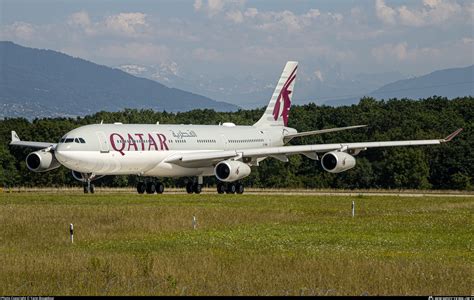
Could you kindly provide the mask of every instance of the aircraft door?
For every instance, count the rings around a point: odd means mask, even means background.
[[[263,147],[270,147],[271,145],[271,135],[267,132],[265,131],[261,131],[263,139]]]
[[[107,139],[104,132],[96,132],[99,142],[100,148],[100,152],[103,153],[109,153],[109,146],[107,140]]]
[[[224,150],[228,150],[228,141],[224,134],[221,134],[221,139],[223,144]]]

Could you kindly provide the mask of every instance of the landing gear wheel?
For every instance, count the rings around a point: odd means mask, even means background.
[[[234,183],[230,183],[227,185],[227,189],[226,193],[230,194],[234,194],[236,191],[236,187]]]
[[[186,185],[186,190],[188,194],[192,194],[193,192],[193,182],[188,182]]]
[[[243,194],[244,190],[244,185],[241,183],[237,183],[236,186],[236,193],[239,194]]]
[[[217,184],[217,190],[218,194],[222,194],[226,192],[226,188],[224,184],[220,182],[218,183]]]
[[[89,193],[93,194],[95,192],[95,188],[94,185],[89,183],[90,184],[85,183],[83,186],[83,191],[85,194]]]
[[[162,194],[164,191],[164,187],[163,183],[159,182],[157,182],[156,185],[156,191],[158,194]]]
[[[197,194],[200,194],[202,190],[202,186],[201,184],[195,183],[193,186],[193,192]]]
[[[137,185],[137,191],[139,194],[143,194],[145,192],[146,188],[146,186],[144,182],[139,182]]]
[[[147,194],[151,194],[155,193],[156,188],[154,182],[147,182],[146,185],[146,190]]]

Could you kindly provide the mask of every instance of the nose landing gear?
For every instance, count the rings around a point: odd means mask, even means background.
[[[91,183],[89,179],[88,182],[83,185],[83,190],[85,194],[89,193],[94,194],[95,192],[95,188],[94,184]]]
[[[95,186],[91,182],[97,178],[95,174],[87,173],[79,173],[79,175],[75,174],[74,173],[76,171],[73,171],[73,175],[75,178],[83,182],[83,191],[85,194],[89,193],[94,194],[95,192]]]

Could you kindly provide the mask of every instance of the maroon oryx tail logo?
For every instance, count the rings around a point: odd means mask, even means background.
[[[291,104],[290,95],[293,91],[288,90],[291,83],[295,80],[296,76],[295,72],[296,74],[297,65],[288,78],[286,82],[283,86],[277,99],[275,105],[273,112],[273,115],[275,122],[281,115],[285,126],[287,126],[288,121],[288,117]],[[283,102],[283,106],[281,110],[280,111],[281,102]]]

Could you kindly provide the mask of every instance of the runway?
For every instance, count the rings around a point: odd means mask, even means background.
[[[389,196],[412,197],[474,197],[474,192],[463,191],[435,190],[427,190],[423,191],[419,190],[365,190],[309,189],[272,189],[250,188],[245,188],[245,194],[254,195],[298,195],[331,196],[346,196],[350,197],[357,196]],[[6,194],[11,193],[78,193],[82,195],[83,191],[81,187],[35,188],[23,187],[1,188],[0,193]],[[136,194],[135,187],[118,188],[96,187],[96,194]],[[165,192],[161,195],[172,194],[186,194],[185,187],[181,188],[165,188]],[[212,194],[216,194],[215,187],[207,187],[202,189],[201,195]]]

